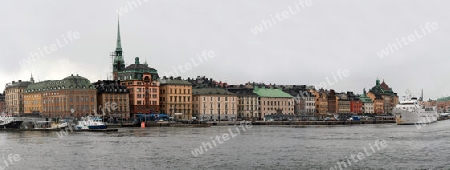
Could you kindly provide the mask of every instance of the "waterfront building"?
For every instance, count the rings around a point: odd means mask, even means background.
[[[97,91],[97,114],[103,115],[116,121],[119,120],[130,120],[130,108],[129,91],[126,86],[121,84],[120,80],[99,80],[93,84]]]
[[[374,110],[376,114],[391,114],[393,109],[399,101],[398,102],[398,98],[397,93],[392,92],[394,91],[383,81],[381,84],[379,79],[377,79],[376,82],[375,86],[371,88],[367,94],[368,97],[372,99],[373,102],[374,100]]]
[[[350,113],[355,114],[359,114],[363,113],[363,109],[362,107],[363,105],[358,95],[356,95],[352,92],[347,92],[347,95],[350,101]]]
[[[336,94],[334,90],[332,89],[331,88],[327,95],[328,109],[328,113],[329,113],[333,114],[338,112],[337,107],[338,103]]]
[[[338,96],[337,104],[338,102],[337,112],[340,114],[346,114],[350,113],[351,109],[350,105],[350,101],[347,95],[348,94],[342,93],[336,93],[337,98]]]
[[[159,77],[156,69],[148,67],[148,63],[140,64],[138,56],[135,59],[135,64],[131,64],[123,70],[118,72],[118,78],[121,82],[123,86],[124,85],[129,89],[130,93],[130,108],[131,116],[134,116],[134,114],[145,114],[158,113],[160,112],[159,95],[159,85],[160,87]]]
[[[236,120],[237,116],[237,108],[238,98],[236,94],[231,93],[224,89],[217,87],[211,86],[206,87],[200,87],[194,88],[192,93],[193,99],[193,115],[197,116],[202,120],[219,121]]]
[[[261,115],[260,119],[266,116],[266,115],[279,114],[284,114],[293,115],[294,113],[294,100],[292,96],[278,88],[267,88],[263,85],[255,85],[253,91],[254,93],[258,95],[259,99],[260,109]]]
[[[435,103],[430,103],[430,105],[434,106],[438,106],[437,107],[438,112],[442,113],[446,113],[450,112],[450,97],[441,97],[436,100],[435,105],[432,105],[433,104]]]
[[[34,83],[33,75],[32,77],[31,75],[30,81],[21,81],[23,80],[13,81],[10,83],[6,84],[5,91],[6,110],[5,112],[11,115],[19,115],[23,114],[25,110],[24,107],[24,101],[23,94],[25,90],[30,84]]]
[[[359,98],[362,104],[362,110],[363,108],[362,112],[365,114],[374,114],[374,105],[373,100],[366,95],[366,91],[367,90],[363,89],[363,93]]]
[[[192,85],[189,81],[183,80],[179,77],[173,78],[175,77],[163,77],[160,82],[161,82],[160,87],[160,107],[161,113],[165,113],[174,118],[178,119],[191,120],[193,115],[192,111],[192,103],[193,105],[192,98],[193,98],[192,93]]]
[[[315,95],[308,90],[310,89],[307,89],[306,85],[302,85],[298,86],[299,85],[295,85],[291,86],[282,86],[284,92],[288,93],[289,94],[294,97],[294,114],[303,114],[314,115],[315,112],[316,114],[315,107]]]
[[[5,112],[6,107],[5,94],[6,93],[0,93],[0,114]]]
[[[259,111],[260,107],[258,103],[259,99],[258,100],[258,95],[253,92],[253,86],[246,86],[242,85],[238,87],[230,87],[226,90],[237,95],[238,99],[237,108],[237,118],[241,120],[257,120],[262,117],[260,112]]]
[[[28,109],[26,114],[39,113],[46,117],[79,117],[96,114],[97,97],[95,88],[88,79],[78,75],[72,75],[60,80],[49,80],[37,83],[31,84],[24,90],[24,97],[26,100],[24,107]]]
[[[327,94],[325,90],[324,89],[320,89],[319,91],[314,90],[316,89],[311,89],[310,91],[315,97],[315,104],[316,110],[315,108],[316,114],[317,115],[322,115],[322,116],[327,114],[328,112],[328,105]]]
[[[158,113],[160,112],[159,95],[159,77],[156,69],[149,67],[147,63],[141,64],[139,60],[139,57],[135,57],[135,63],[125,67],[123,51],[121,44],[120,27],[118,22],[118,29],[117,36],[116,47],[115,51],[110,55],[114,57],[113,62],[113,80],[120,80],[121,84],[127,87],[130,93],[129,99],[130,103],[130,117],[134,117],[135,114],[145,114]]]

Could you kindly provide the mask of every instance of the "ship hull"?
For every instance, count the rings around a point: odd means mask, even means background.
[[[394,109],[393,113],[395,116],[396,121],[397,125],[410,125],[423,124],[427,124],[437,122],[438,115],[437,112],[413,112],[405,110],[398,109]]]
[[[11,121],[11,122],[4,124],[0,125],[0,129],[20,129],[21,124],[22,126],[23,121]]]

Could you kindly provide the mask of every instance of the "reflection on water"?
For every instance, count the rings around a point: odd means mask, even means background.
[[[387,140],[388,146],[384,149],[379,151],[359,162],[351,165],[346,169],[438,169],[450,167],[447,157],[450,146],[449,136],[450,121],[444,121],[432,124],[419,129],[413,126],[399,126],[392,124],[362,125],[350,126],[254,126],[244,132],[197,157],[192,156],[191,150],[201,146],[203,142],[210,142],[212,137],[228,133],[228,129],[234,127],[228,126],[205,128],[172,128],[168,127],[152,128],[124,128],[116,132],[99,133],[79,132],[73,132],[60,139],[55,132],[14,132],[0,131],[0,158],[5,157],[9,154],[19,154],[22,159],[6,169],[330,169],[339,161],[346,160],[346,156],[357,153],[377,140]],[[0,162],[0,167],[5,164]]]

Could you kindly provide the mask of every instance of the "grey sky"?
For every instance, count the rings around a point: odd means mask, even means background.
[[[2,59],[0,66],[0,82],[2,86],[8,82],[19,79],[28,80],[32,72],[37,80],[61,79],[71,74],[79,74],[93,81],[105,79],[110,70],[111,59],[109,55],[115,48],[117,25],[117,9],[128,7],[128,12],[120,16],[122,44],[126,65],[134,63],[134,58],[138,56],[142,62],[147,61],[150,66],[156,68],[161,76],[175,67],[189,63],[205,50],[213,50],[216,56],[179,75],[183,77],[192,77],[202,75],[235,84],[239,84],[251,81],[281,84],[318,84],[333,76],[340,69],[349,71],[350,75],[326,87],[339,91],[348,90],[361,93],[363,88],[371,88],[378,76],[402,96],[406,88],[418,93],[423,87],[426,98],[450,94],[450,89],[446,87],[450,82],[447,78],[450,49],[447,44],[450,13],[448,1],[436,1],[386,0],[376,1],[342,0],[337,1],[311,0],[312,5],[305,8],[255,35],[250,29],[261,24],[261,20],[269,20],[277,14],[295,7],[299,0],[255,0],[251,1],[233,0],[189,0],[141,1],[140,6],[138,0],[122,1],[105,0],[99,1],[3,1],[0,9],[3,13],[0,18],[3,23],[0,27]],[[396,42],[396,38],[400,39],[421,30],[421,26],[434,22],[438,25],[437,29],[382,58],[377,55],[379,51]],[[80,38],[68,43],[42,58],[23,67],[18,63],[43,48],[62,40],[70,31],[79,32]],[[128,2],[138,4],[131,11]]]

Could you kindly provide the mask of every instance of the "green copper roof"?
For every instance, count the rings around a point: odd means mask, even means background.
[[[450,101],[450,95],[449,97],[445,97],[439,98],[436,100],[439,102],[446,101]]]
[[[273,88],[268,89],[264,88],[265,87],[261,88],[255,86],[253,92],[259,96],[262,97],[266,97],[283,98],[290,98],[294,97],[289,94],[284,92],[280,89],[271,89]]]
[[[76,76],[71,75],[67,77],[62,80],[49,80],[37,83],[31,84],[28,87],[25,92],[28,93],[44,91],[56,90],[63,89],[95,89],[95,87],[91,84],[89,80],[81,76],[76,75]]]
[[[366,95],[366,91],[364,87],[363,93],[364,94],[360,95],[360,101],[363,103],[371,103],[372,102],[371,98],[370,98]]]

